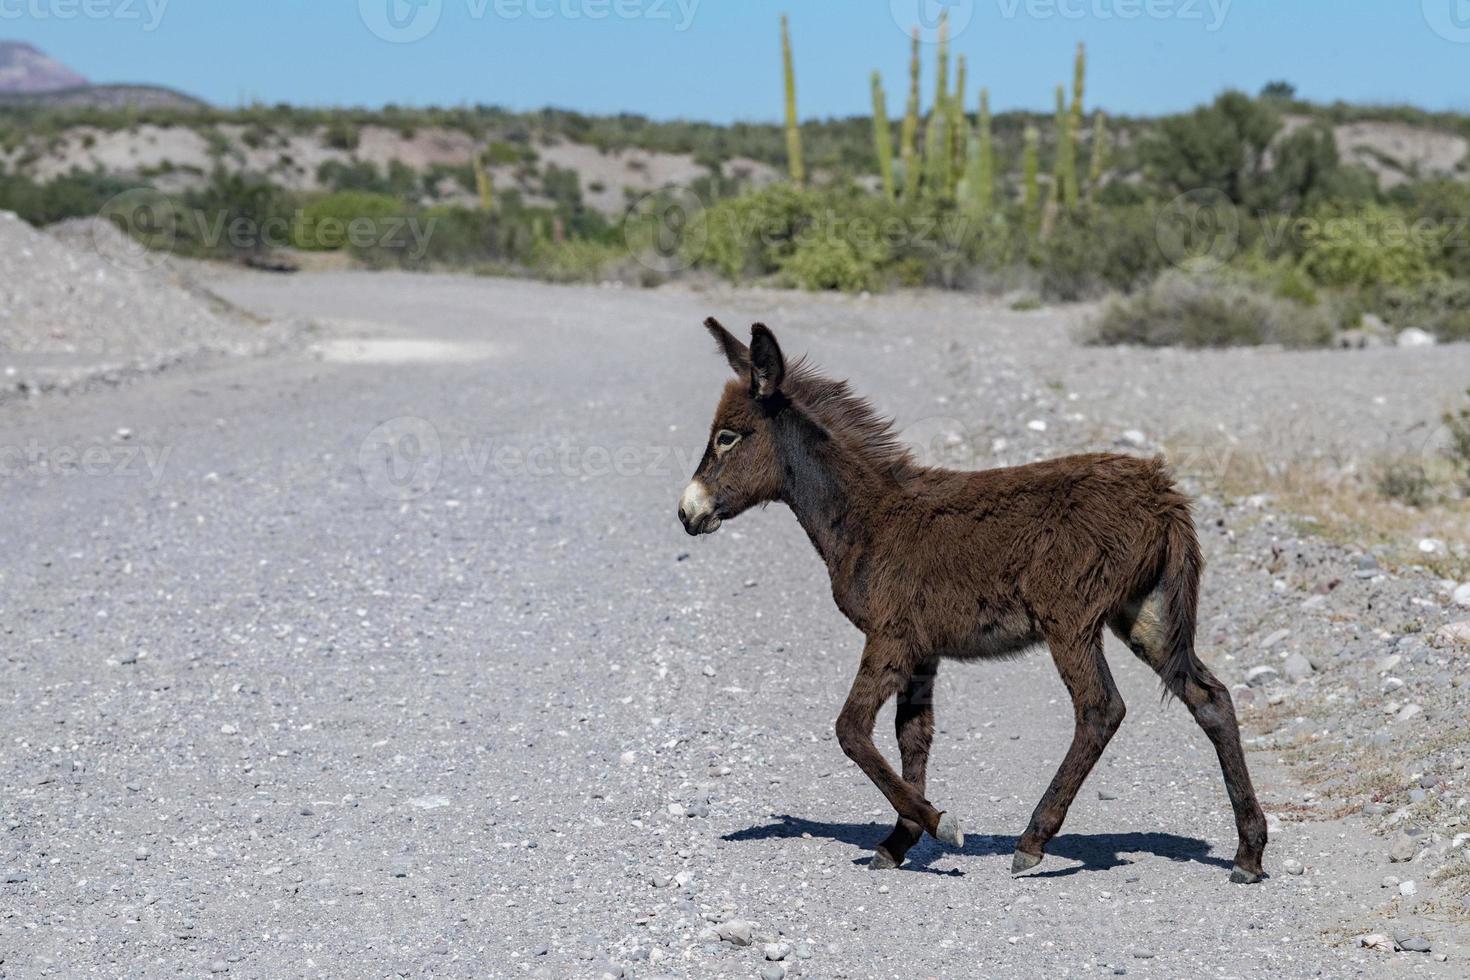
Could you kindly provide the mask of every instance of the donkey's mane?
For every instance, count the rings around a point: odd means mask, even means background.
[[[856,394],[846,380],[836,380],[823,375],[802,356],[788,368],[783,387],[792,400],[809,411],[827,430],[847,444],[876,469],[902,474],[913,471],[918,466],[898,437],[891,418],[883,417],[864,399]]]

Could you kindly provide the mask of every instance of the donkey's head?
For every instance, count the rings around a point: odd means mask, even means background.
[[[748,347],[712,318],[705,322],[738,379],[727,383],[715,413],[705,452],[680,501],[679,516],[689,535],[712,533],[725,521],[758,504],[777,499],[782,489],[781,470],[775,441],[773,418],[786,401],[781,388],[787,367],[773,332],[762,324],[754,324]]]

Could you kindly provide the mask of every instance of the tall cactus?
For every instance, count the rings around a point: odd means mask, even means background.
[[[994,150],[989,107],[988,89],[981,89],[980,94],[977,136],[971,141],[970,154],[966,170],[966,191],[967,205],[973,213],[982,218],[989,217],[994,207]]]
[[[1083,122],[1086,72],[1086,44],[1078,42],[1074,65],[1073,96],[1070,127],[1074,140],[1079,139]]]
[[[891,201],[897,196],[893,169],[891,134],[886,105],[886,94],[883,88],[880,72],[874,71],[871,78],[873,109],[874,146],[878,161],[884,196]]]
[[[493,212],[495,208],[495,201],[493,181],[492,177],[485,165],[483,153],[477,152],[473,154],[472,161],[477,191],[481,209],[487,212]]]
[[[947,127],[949,136],[950,175],[946,186],[952,196],[964,175],[970,138],[964,106],[967,65],[965,55],[960,55],[957,60],[956,83],[955,91],[949,102],[949,119]]]
[[[1105,111],[1099,110],[1095,113],[1092,135],[1091,161],[1089,170],[1088,189],[1089,201],[1100,187],[1108,165],[1109,146]]]
[[[935,195],[942,195],[948,187],[951,175],[951,156],[949,152],[948,122],[950,117],[948,81],[949,67],[949,28],[947,8],[941,15],[938,31],[938,57],[935,101],[931,111],[925,146],[925,170],[926,192]]]
[[[920,186],[921,175],[918,154],[918,133],[920,122],[921,99],[920,84],[921,65],[919,32],[915,28],[912,38],[909,96],[901,134],[901,156],[904,172],[904,195],[909,201],[916,197]]]
[[[1024,132],[1023,175],[1023,191],[1022,204],[1023,218],[1028,229],[1034,233],[1039,226],[1040,212],[1040,191],[1039,182],[1040,154],[1039,150],[1040,134],[1035,125],[1028,125]]]
[[[782,15],[781,28],[783,55],[785,101],[786,137],[790,178],[795,185],[802,186],[805,182],[805,172],[797,107],[794,56],[790,37],[788,16]]]
[[[1067,107],[1065,89],[1060,84],[1056,90],[1056,141],[1057,145],[1054,178],[1053,201],[1068,211],[1074,211],[1078,204],[1078,184],[1076,164],[1076,147],[1071,126],[1071,114]]]

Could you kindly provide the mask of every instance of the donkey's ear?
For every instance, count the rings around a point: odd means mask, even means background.
[[[770,398],[780,391],[785,372],[785,360],[775,336],[764,324],[753,324],[750,349],[751,369],[751,396],[758,398]]]
[[[749,373],[751,365],[749,348],[725,328],[715,318],[709,317],[703,324],[715,339],[733,371],[738,375],[743,376]]]

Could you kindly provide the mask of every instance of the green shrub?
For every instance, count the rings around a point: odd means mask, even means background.
[[[569,239],[559,242],[548,241],[537,244],[531,260],[531,267],[541,276],[555,282],[592,282],[607,278],[610,267],[626,258],[626,253],[616,246],[593,241]]]
[[[41,185],[25,176],[0,176],[0,210],[12,211],[33,225],[42,226],[73,217],[97,215],[108,200],[137,186],[124,179],[88,172],[74,171]]]
[[[356,151],[360,143],[360,131],[358,127],[347,120],[339,117],[332,120],[327,126],[323,134],[323,140],[326,146],[335,149],[348,152]]]
[[[1095,323],[1085,340],[1098,344],[1134,344],[1148,346],[1222,347],[1279,343],[1291,347],[1321,346],[1332,338],[1332,322],[1324,311],[1274,297],[1238,279],[1213,275],[1192,275],[1170,271],[1134,297],[1115,299]]]
[[[782,262],[781,269],[783,281],[807,290],[836,290],[855,292],[880,289],[883,280],[882,269],[888,257],[887,250],[880,243],[861,246],[842,238],[819,238],[815,241],[799,243],[795,253]]]
[[[1367,301],[1366,305],[1396,329],[1419,328],[1434,334],[1441,342],[1470,341],[1470,282],[1459,280],[1432,280],[1412,286],[1392,287],[1378,291],[1374,299]]]
[[[259,253],[274,245],[286,243],[292,219],[293,199],[277,187],[265,181],[216,169],[205,186],[185,196],[178,217],[178,226],[169,244],[183,254],[223,258],[230,258]]]
[[[1130,292],[1151,280],[1168,263],[1158,244],[1156,219],[1152,210],[1140,207],[1105,210],[1085,211],[1059,217],[1050,237],[1042,244],[1039,256],[1043,296],[1048,299],[1073,301],[1100,295],[1109,291]]]
[[[484,158],[487,166],[512,166],[525,163],[534,163],[538,158],[537,153],[530,146],[513,142],[501,141],[494,141],[485,149]]]
[[[775,184],[751,194],[719,201],[696,216],[685,239],[687,259],[694,265],[712,269],[731,281],[768,276],[777,272],[796,251],[795,237],[813,223],[819,209],[817,194],[784,184]]]
[[[1384,466],[1379,472],[1376,480],[1378,492],[1386,498],[1400,501],[1414,507],[1423,507],[1431,498],[1432,484],[1423,466],[1416,462],[1397,461]]]
[[[1240,92],[1225,92],[1213,104],[1184,115],[1163,118],[1139,149],[1149,174],[1173,195],[1209,188],[1222,192],[1236,205],[1254,204],[1262,184],[1267,152],[1282,123],[1272,102],[1253,100]]]
[[[367,243],[385,235],[389,232],[388,219],[403,219],[407,209],[402,201],[391,196],[358,191],[341,191],[321,197],[306,204],[293,228],[293,244],[300,249],[315,251],[334,251],[353,246],[360,249],[368,247]]]
[[[1312,223],[1301,260],[1302,269],[1317,283],[1327,286],[1351,288],[1366,288],[1416,285],[1437,277],[1434,260],[1441,247],[1441,230],[1416,227],[1411,217],[1398,210],[1374,205],[1351,213],[1321,212]]]
[[[1411,208],[1416,219],[1442,231],[1440,252],[1435,256],[1437,267],[1455,278],[1470,279],[1470,183],[1451,180],[1437,180],[1414,186],[1409,189]]]
[[[1443,418],[1448,430],[1449,442],[1447,453],[1451,461],[1466,478],[1470,480],[1470,408],[1461,408],[1457,412],[1447,413]]]

